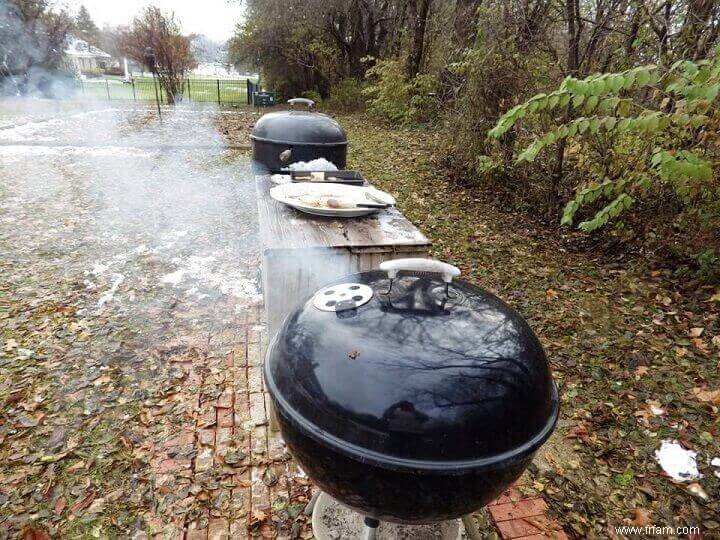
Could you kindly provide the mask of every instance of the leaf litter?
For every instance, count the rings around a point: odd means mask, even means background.
[[[720,480],[710,470],[720,436],[720,326],[717,287],[675,276],[672,264],[659,257],[622,255],[616,258],[583,248],[579,233],[545,226],[485,196],[483,180],[460,176],[444,168],[444,131],[429,128],[401,129],[359,114],[338,117],[352,142],[348,167],[360,170],[377,187],[391,193],[398,201],[399,209],[433,241],[432,256],[459,266],[465,278],[500,296],[521,312],[539,336],[547,352],[561,396],[561,416],[556,433],[540,452],[526,477],[526,495],[541,493],[566,531],[579,537],[608,536],[613,526],[647,521],[649,515],[656,525],[699,526],[709,535],[720,535]],[[683,448],[696,453],[698,473],[705,475],[690,484],[673,482],[654,457],[664,440],[678,440]]]
[[[257,270],[258,264],[254,193],[247,157],[227,154],[219,144],[218,150],[176,151],[124,148],[51,148],[10,146],[0,148],[0,158],[5,164],[0,195],[0,379],[0,538],[19,536],[30,538],[100,536],[126,536],[165,528],[178,514],[183,522],[201,517],[206,503],[188,497],[188,478],[160,478],[151,467],[154,452],[190,415],[176,395],[188,387],[186,364],[203,362],[196,352],[215,356],[226,350],[211,337],[258,300]],[[17,132],[49,140],[112,140],[150,143],[175,142],[177,136],[218,140],[213,113],[169,115],[160,129],[143,112],[111,110],[45,124],[38,122]],[[165,286],[160,279],[196,258],[208,261],[206,274],[190,275],[174,286]],[[180,446],[174,459],[192,458]],[[3,137],[14,138],[13,129],[6,129]]]

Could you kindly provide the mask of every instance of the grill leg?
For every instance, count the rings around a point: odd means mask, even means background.
[[[365,517],[364,520],[364,530],[362,540],[375,540],[377,535],[377,530],[380,524],[378,520],[373,518]]]
[[[311,499],[306,506],[304,510],[304,515],[308,516],[312,514],[318,499],[323,491],[319,490],[316,490]]]
[[[473,514],[467,514],[461,517],[468,539],[471,540],[482,540],[476,523],[472,515]]]

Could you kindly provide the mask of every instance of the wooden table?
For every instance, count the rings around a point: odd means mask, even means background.
[[[269,190],[273,185],[268,176],[257,176],[256,181],[258,201],[264,296],[268,328],[268,338],[272,338],[286,316],[304,300],[327,283],[348,274],[375,269],[385,260],[409,257],[427,257],[430,241],[395,208],[383,210],[367,217],[339,219],[311,216],[277,202],[270,197]]]

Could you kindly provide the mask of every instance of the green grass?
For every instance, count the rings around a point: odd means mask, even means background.
[[[108,100],[155,101],[155,89],[152,77],[133,77],[134,84],[129,84],[122,83],[122,78],[113,78],[109,77],[106,79],[91,79],[82,81],[79,91],[80,95],[93,99]],[[243,104],[247,103],[246,80],[191,79],[183,86],[183,99],[195,102],[213,102]],[[158,85],[158,90],[162,95],[161,99],[167,103],[167,96]]]

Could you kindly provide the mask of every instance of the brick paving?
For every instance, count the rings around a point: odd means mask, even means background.
[[[279,436],[270,434],[268,427],[268,398],[263,386],[261,371],[265,327],[262,306],[253,305],[244,309],[233,319],[220,321],[207,337],[194,343],[184,343],[177,349],[194,351],[175,360],[186,374],[181,389],[163,406],[173,410],[172,421],[161,440],[145,448],[151,455],[155,510],[148,537],[195,540],[258,537],[271,538],[310,537],[308,520],[297,517],[310,499],[312,486],[291,459]]]
[[[261,368],[266,337],[262,306],[250,306],[234,319],[224,321],[203,341],[184,345],[183,350],[190,348],[193,354],[185,354],[175,360],[187,375],[180,390],[161,404],[157,418],[172,409],[173,420],[161,440],[149,448],[154,489],[155,511],[149,536],[162,539],[215,540],[234,538],[312,538],[309,519],[301,514],[311,495],[312,486],[290,457],[280,437],[270,432],[268,418],[268,397],[263,385]],[[557,523],[546,517],[547,506],[541,498],[526,498],[514,487],[487,507],[498,535],[505,539],[568,538]],[[153,422],[151,411],[146,421]]]

